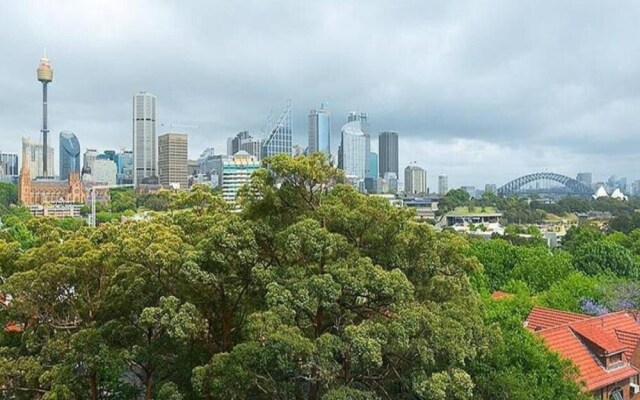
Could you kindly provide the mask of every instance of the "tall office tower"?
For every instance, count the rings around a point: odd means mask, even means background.
[[[19,165],[18,154],[14,153],[6,153],[2,152],[0,156],[0,160],[5,176],[19,176]]]
[[[70,173],[77,173],[79,176],[81,172],[80,161],[80,147],[79,142],[76,136],[73,132],[63,131],[59,135],[59,175],[61,180],[67,180]]]
[[[115,161],[115,157],[116,153],[115,150],[105,150],[103,153],[102,158],[107,159],[113,161]]]
[[[94,163],[98,156],[98,154],[97,149],[90,149],[88,147],[83,155],[83,163],[82,174],[91,174]]]
[[[592,184],[592,173],[590,172],[581,172],[577,174],[576,180],[585,184],[586,185],[591,186]]]
[[[352,122],[357,121],[360,123],[360,129],[364,132],[365,136],[366,158],[366,169],[365,176],[373,176],[370,170],[369,155],[371,151],[370,146],[370,124],[367,112],[362,112],[358,113],[354,111],[351,111],[348,116],[348,122]],[[382,177],[382,173],[380,176]]]
[[[404,173],[404,192],[407,194],[416,194],[427,193],[427,175],[426,170],[420,167],[416,166],[406,166]]]
[[[367,169],[367,173],[368,173],[367,177],[372,178],[377,178],[379,177],[378,173],[379,169],[378,158],[378,154],[374,152],[370,152],[369,155],[369,161],[368,159],[369,168]]]
[[[250,137],[241,141],[239,151],[245,151],[256,158],[257,160],[261,160],[262,145],[262,141],[257,138]]]
[[[485,184],[485,193],[497,193],[497,184]]]
[[[339,149],[339,158],[338,163],[340,168],[344,171],[347,178],[355,182],[363,181],[366,177],[368,153],[366,147],[366,136],[362,129],[360,121],[355,121],[349,122],[343,126],[341,132],[341,141]]]
[[[324,108],[324,102],[319,109],[312,109],[309,114],[308,151],[309,153],[318,152],[324,152],[328,157],[331,153],[330,141],[331,133],[331,115],[329,110]]]
[[[263,143],[262,148],[262,158],[265,158],[273,156],[277,154],[286,154],[291,155],[293,147],[292,144],[292,118],[291,103],[287,102],[285,108],[273,126],[269,127],[269,131],[265,133],[266,138]]]
[[[393,132],[385,131],[380,133],[378,142],[379,146],[379,173],[381,177],[387,172],[392,172],[398,174],[399,170],[398,155],[399,151],[398,146],[398,132]]]
[[[117,172],[117,184],[120,185],[133,184],[133,152],[130,150],[126,150],[122,149],[121,152],[115,155],[114,160],[116,164]]]
[[[640,180],[636,180],[632,182],[632,190],[631,194],[634,196],[639,196],[640,194]]]
[[[383,180],[386,184],[387,188],[385,193],[391,193],[396,194],[398,191],[398,177],[396,173],[392,172],[386,172],[384,175]]]
[[[43,89],[43,109],[42,136],[43,140],[42,144],[42,148],[48,148],[48,135],[49,131],[48,126],[48,117],[47,92],[48,84],[52,82],[53,76],[53,70],[50,63],[45,54],[40,60],[39,66],[37,69],[37,79],[42,83]],[[42,157],[42,164],[41,168],[42,172],[42,176],[47,177],[53,175],[53,168],[49,168],[50,164],[48,158],[48,152],[43,152]]]
[[[223,199],[228,202],[233,204],[236,200],[238,190],[244,185],[250,181],[251,176],[254,171],[260,168],[260,163],[255,156],[253,156],[242,150],[224,160],[222,165],[221,182]]]
[[[133,144],[134,166],[134,185],[138,185],[148,179],[157,176],[157,153],[156,130],[156,97],[146,92],[138,92],[133,97]]]
[[[447,194],[449,190],[448,187],[448,176],[446,175],[439,175],[438,180],[438,193],[441,197]]]
[[[188,159],[188,135],[180,133],[167,133],[158,137],[158,173],[159,183],[164,186],[169,186],[175,184],[179,185],[179,188],[185,189],[188,188],[188,173],[187,169]]]
[[[26,138],[22,138],[23,154],[27,155],[28,160],[22,160],[28,162],[28,169],[32,180],[36,178],[45,176],[44,173],[44,166],[43,162],[44,156],[42,144],[30,140]],[[47,153],[47,170],[53,172],[54,170],[54,148],[48,145]]]
[[[240,149],[241,143],[242,141],[249,138],[252,138],[248,131],[242,131],[237,133],[234,137],[230,138],[229,137],[228,146],[228,155],[232,155],[236,153],[242,149]]]

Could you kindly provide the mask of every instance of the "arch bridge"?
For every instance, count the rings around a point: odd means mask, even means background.
[[[552,181],[562,184],[572,194],[586,196],[591,195],[594,193],[591,187],[575,179],[561,174],[546,172],[540,172],[519,177],[498,188],[497,193],[502,196],[516,193],[527,184],[538,181]]]

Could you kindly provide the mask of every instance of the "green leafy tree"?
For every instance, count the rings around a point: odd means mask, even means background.
[[[637,278],[639,273],[637,264],[629,251],[624,247],[616,243],[604,240],[583,244],[575,249],[574,264],[577,269],[591,276],[609,272],[622,277]]]
[[[600,288],[605,284],[605,278],[598,276],[588,276],[581,272],[573,272],[561,280],[552,283],[548,290],[541,294],[538,300],[539,304],[547,307],[566,311],[577,312],[582,312],[581,305],[581,301],[585,299],[591,299],[597,302],[601,301],[603,298],[602,292]]]

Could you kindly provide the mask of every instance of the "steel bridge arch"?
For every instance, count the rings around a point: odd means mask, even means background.
[[[500,187],[497,191],[498,194],[502,196],[515,193],[526,184],[540,180],[551,180],[560,183],[569,189],[573,193],[579,195],[591,195],[594,193],[591,187],[577,180],[561,174],[546,172],[540,172],[519,177]]]

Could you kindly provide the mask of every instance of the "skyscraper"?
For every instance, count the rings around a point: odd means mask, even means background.
[[[438,193],[441,197],[442,196],[446,195],[448,191],[448,176],[446,175],[439,175],[438,180]]]
[[[114,159],[116,164],[117,172],[117,184],[121,185],[133,183],[133,152],[130,150],[126,150],[122,149],[121,152],[116,154]]]
[[[364,134],[365,138],[366,159],[365,160],[366,168],[365,172],[365,176],[372,176],[370,169],[369,156],[371,151],[370,146],[370,124],[367,112],[359,112],[351,111],[348,116],[347,120],[350,122],[358,121],[360,124],[360,128]],[[382,173],[380,176],[382,177]]]
[[[266,136],[262,146],[262,158],[270,157],[279,154],[286,154],[291,155],[293,147],[292,142],[292,120],[291,105],[288,101],[285,108],[278,118],[275,124],[269,127],[269,131],[265,132]]]
[[[22,138],[23,151],[23,155],[26,155],[27,159],[23,161],[28,163],[28,169],[31,179],[44,176],[44,166],[43,162],[44,158],[43,147],[41,143],[34,142],[26,138]],[[48,146],[46,154],[47,154],[47,171],[54,171],[54,147]]]
[[[0,155],[0,161],[2,165],[2,169],[5,176],[10,176],[14,177],[19,175],[19,165],[18,154],[14,153],[8,153],[2,152]]]
[[[59,175],[61,180],[68,180],[70,172],[80,174],[81,170],[80,161],[80,147],[79,142],[76,136],[73,132],[63,131],[59,133]]]
[[[188,161],[188,138],[187,134],[177,133],[167,133],[158,137],[158,173],[159,183],[164,186],[169,186],[173,184],[179,184],[180,188],[184,189],[188,188],[188,173],[187,169]]]
[[[331,131],[331,115],[329,110],[324,108],[324,104],[322,104],[320,109],[311,109],[309,116],[308,149],[309,153],[318,152],[322,152],[329,156],[331,151],[330,143]]]
[[[229,142],[228,155],[232,155],[240,151],[240,147],[241,143],[244,139],[250,138],[252,137],[249,133],[248,131],[242,131],[237,133],[234,137],[230,138],[229,137]]]
[[[414,194],[427,193],[427,175],[426,171],[422,168],[417,166],[406,166],[404,173],[404,192],[407,194]]]
[[[366,176],[368,153],[366,147],[366,136],[362,129],[360,121],[355,120],[344,125],[341,131],[341,143],[339,149],[339,158],[338,162],[339,166],[345,173],[348,178],[355,182],[363,181]]]
[[[84,153],[83,156],[83,163],[82,174],[91,174],[95,160],[97,159],[98,153],[97,149],[91,149],[87,148]]]
[[[380,133],[379,138],[379,173],[381,177],[387,172],[392,172],[398,174],[399,170],[398,155],[399,151],[398,146],[398,133],[396,132],[385,131]]]
[[[378,154],[374,152],[370,152],[369,155],[369,161],[368,159],[369,168],[367,169],[367,173],[368,173],[367,177],[372,178],[377,178],[379,177],[378,172],[379,168],[378,159]]]
[[[48,148],[48,135],[49,131],[48,126],[48,95],[47,90],[48,84],[52,82],[53,76],[53,70],[50,63],[45,54],[41,59],[39,66],[37,69],[37,78],[42,83],[43,89],[43,121],[41,130],[43,139],[42,148]],[[53,168],[50,168],[49,155],[45,150],[42,154],[41,176],[47,177],[53,174]]]
[[[235,203],[238,190],[249,181],[253,172],[260,168],[260,163],[255,156],[253,156],[241,150],[234,155],[230,156],[228,160],[223,161],[221,178],[222,194],[224,200],[230,203]]]
[[[588,186],[592,186],[592,173],[590,172],[581,172],[577,174],[576,180],[583,183]]]
[[[133,97],[133,144],[134,166],[134,185],[142,183],[146,179],[157,176],[157,153],[156,130],[156,97],[146,92],[138,92]]]

